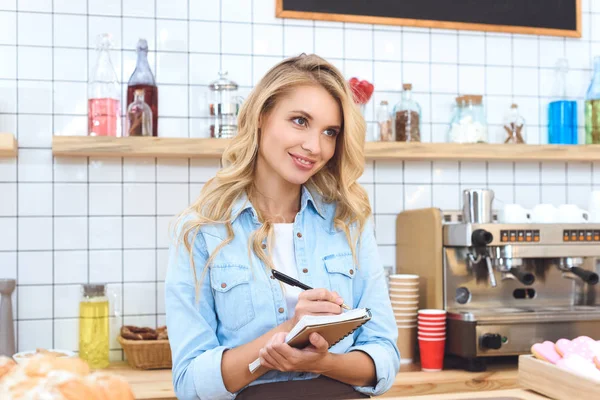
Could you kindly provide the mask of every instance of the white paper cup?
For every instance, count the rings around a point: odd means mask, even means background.
[[[400,308],[409,308],[418,307],[418,301],[400,301],[392,300],[391,302],[393,309],[395,305],[396,306]]]
[[[400,313],[394,312],[394,316],[397,317],[409,317],[413,318],[413,316],[416,322],[417,320],[417,316],[416,312],[412,313],[410,312],[404,313]]]
[[[390,281],[389,283],[389,287],[392,288],[397,288],[401,289],[408,288],[419,288],[419,284],[417,281],[413,282],[409,281]]]
[[[418,280],[420,276],[415,274],[393,274],[389,275],[390,280],[391,279],[402,280]]]
[[[418,294],[419,289],[417,288],[419,287],[412,288],[412,287],[404,289],[405,288],[395,288],[393,287],[389,289],[389,292],[392,294],[398,293],[396,294]]]
[[[415,315],[418,311],[418,304],[404,305],[392,304],[392,308],[397,311],[397,312],[415,312]],[[402,311],[398,311],[396,310],[404,310]]]
[[[418,295],[405,295],[391,294],[390,297],[391,300],[404,301],[418,301],[419,297]]]

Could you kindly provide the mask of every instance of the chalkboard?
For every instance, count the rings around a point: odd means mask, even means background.
[[[581,37],[581,0],[276,0],[276,17],[337,21],[359,23],[397,25],[407,26],[488,31],[572,37]]]

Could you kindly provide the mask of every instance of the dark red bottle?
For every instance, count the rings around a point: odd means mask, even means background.
[[[149,106],[152,112],[152,136],[158,136],[158,89],[156,85],[154,76],[150,68],[147,57],[148,49],[147,41],[144,39],[139,39],[137,47],[137,62],[136,67],[128,82],[127,99],[127,108],[134,101],[136,89],[144,89],[144,100]],[[125,135],[129,135],[129,132],[125,132]]]

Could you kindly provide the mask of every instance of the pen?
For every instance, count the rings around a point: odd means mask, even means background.
[[[287,285],[298,287],[304,290],[309,290],[314,289],[307,285],[306,285],[299,281],[280,272],[276,270],[272,270],[273,277],[284,283],[289,284]],[[349,306],[344,303],[342,303],[341,307],[347,310],[351,309]]]

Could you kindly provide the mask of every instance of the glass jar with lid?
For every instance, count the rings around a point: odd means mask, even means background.
[[[211,120],[210,131],[210,137],[215,138],[231,138],[237,134],[237,117],[241,103],[241,98],[238,94],[238,85],[227,78],[228,72],[219,72],[220,78],[209,85],[209,111]]]
[[[464,95],[456,98],[456,103],[453,115],[448,132],[448,141],[456,143],[472,143],[487,142],[488,138],[486,117],[481,95]]]
[[[518,109],[518,104],[512,103],[504,118],[504,124],[502,128],[501,143],[508,144],[522,144],[526,143],[525,126],[525,121]]]
[[[420,131],[421,109],[420,105],[413,99],[412,92],[412,84],[407,83],[403,85],[402,99],[394,107],[393,114],[394,124],[393,124],[395,141],[408,142],[420,142]]]

